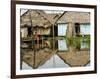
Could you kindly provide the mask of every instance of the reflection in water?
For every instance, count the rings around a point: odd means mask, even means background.
[[[23,52],[23,56],[22,54],[23,58],[23,61],[27,63],[27,64],[33,68],[37,68],[42,65],[49,59],[50,59],[50,57],[55,53],[53,52],[52,51],[52,50],[48,48],[44,48],[39,50],[33,51],[35,50],[30,50],[26,52]]]
[[[38,69],[47,68],[52,68],[67,67],[71,67],[86,66],[90,61],[90,53],[89,48],[90,48],[87,42],[83,41],[80,41],[80,49],[76,49],[78,48],[74,46],[69,46],[69,44],[67,44],[67,40],[63,39],[64,40],[56,39],[55,42],[55,46],[56,44],[54,51],[52,47],[53,47],[52,41],[55,41],[50,39],[49,40],[45,40],[41,42],[43,43],[37,44],[34,43],[33,49],[28,49],[30,48],[26,49],[22,48],[21,51],[22,55],[22,59],[21,63],[22,61],[21,68],[24,69],[35,69],[40,68]],[[87,49],[89,50],[86,50]]]
[[[67,46],[66,40],[58,40],[58,50],[64,51],[68,49]]]

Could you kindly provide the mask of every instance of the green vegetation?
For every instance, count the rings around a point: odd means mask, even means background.
[[[83,42],[87,44],[89,46],[86,46],[86,48],[90,48],[90,36],[83,36],[85,37],[79,36],[81,37],[75,37],[67,38],[66,36],[66,40],[69,47],[70,46],[75,47],[75,48],[80,50],[81,42]]]

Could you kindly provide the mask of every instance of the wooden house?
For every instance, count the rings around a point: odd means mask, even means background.
[[[21,36],[22,38],[33,37],[36,35],[40,36],[39,37],[39,41],[40,40],[46,39],[47,41],[48,37],[49,37],[53,39],[56,37],[62,36],[66,36],[70,38],[71,37],[89,35],[90,37],[90,13],[86,12],[79,12],[69,11],[65,11],[61,13],[53,13],[53,10],[52,13],[46,13],[46,11],[44,10],[33,10],[29,9],[31,10],[27,10],[27,12],[26,12],[22,15],[21,16],[21,25],[20,23],[21,27],[20,25],[21,29]],[[54,44],[53,46],[55,47]]]
[[[52,34],[53,32],[53,26],[55,31],[54,32],[55,35],[59,36],[63,35],[62,36],[66,35],[67,32],[67,36],[78,35],[89,35],[90,33],[90,13],[86,12],[73,12],[69,11],[62,13],[64,14],[58,13],[52,14],[54,13],[49,14],[42,10],[29,10],[21,16],[21,26],[22,38],[23,36],[27,37],[25,36],[30,36],[32,34],[34,35],[37,30],[38,35],[51,35],[49,34],[54,35]],[[58,31],[59,30],[60,33],[57,33]],[[62,32],[61,32],[60,30],[62,30]],[[58,27],[55,27],[56,26]],[[63,30],[64,29],[66,30]]]
[[[51,28],[52,24],[48,19],[46,16],[45,12],[44,11],[36,10],[29,10],[21,16],[21,27],[22,37],[25,37],[30,36],[35,34],[36,31],[38,35],[50,35],[51,31]]]
[[[69,12],[65,12],[65,14],[57,21],[58,27],[59,29],[62,25],[63,28],[65,24],[66,30],[67,28],[66,33],[68,34],[65,34],[69,37],[75,35],[73,36],[78,35],[90,35],[90,13],[86,12],[75,12],[67,11]]]

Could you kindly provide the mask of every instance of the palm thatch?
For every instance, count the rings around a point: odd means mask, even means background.
[[[28,10],[26,14],[25,12],[25,14],[21,16],[21,27],[25,26],[25,25],[34,27],[38,26],[36,27],[43,27],[44,28],[51,27],[52,23],[47,19],[46,15],[43,11],[37,10]]]
[[[59,19],[57,23],[66,23],[70,22],[75,23],[90,23],[90,13],[88,12],[75,12],[69,11],[67,12]]]

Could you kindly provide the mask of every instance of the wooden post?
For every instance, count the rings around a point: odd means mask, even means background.
[[[55,44],[54,32],[54,24],[53,26],[53,50],[54,52],[55,45],[54,42]]]
[[[22,71],[22,64],[23,66],[22,61],[23,57],[22,54],[21,50],[22,51],[21,47],[20,46],[21,51],[20,52],[20,68]],[[20,44],[22,44],[22,32],[20,32]]]
[[[73,42],[72,43],[73,39],[72,36],[73,38],[73,30],[74,24],[71,22],[69,22],[68,24],[67,35],[66,33],[69,44],[68,49],[70,53],[73,53],[73,51],[74,53],[72,44]]]
[[[43,36],[42,38],[42,49],[43,47]]]
[[[67,34],[66,34],[68,38],[71,38],[73,35],[73,31],[74,23],[70,22],[69,21],[67,28],[68,26],[67,30]]]

